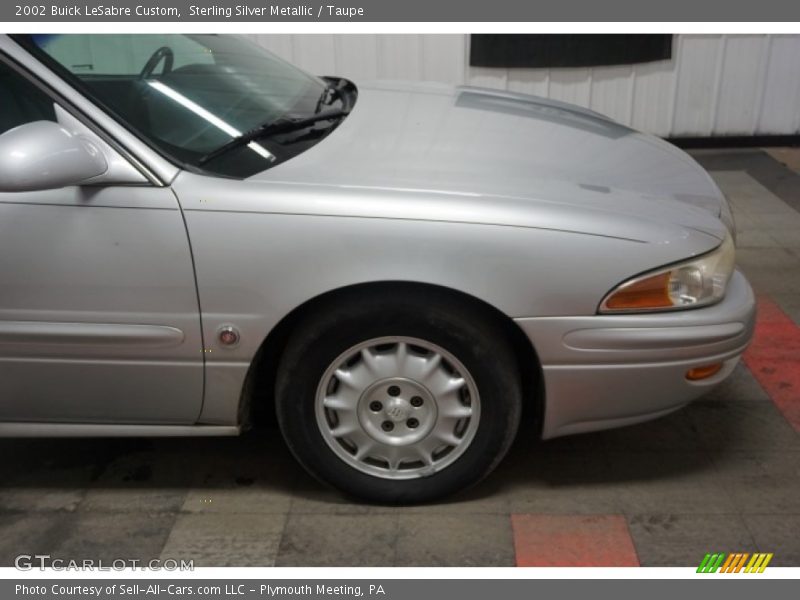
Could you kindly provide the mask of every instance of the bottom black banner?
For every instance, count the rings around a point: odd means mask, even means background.
[[[587,598],[646,598],[650,600],[673,600],[701,588],[704,593],[725,594],[726,600],[749,599],[758,594],[773,597],[790,597],[791,592],[796,592],[796,581],[789,579],[769,579],[753,576],[698,575],[696,579],[665,580],[649,579],[624,580],[620,579],[578,580],[526,579],[477,580],[473,579],[385,579],[340,580],[306,579],[278,580],[111,580],[45,579],[38,581],[0,580],[0,598],[44,598],[58,600],[78,600],[88,598],[193,598],[200,599],[239,598],[243,600],[270,599],[286,600],[295,599],[319,600],[368,598],[378,600],[425,600],[429,599],[485,600],[494,598],[503,600],[530,599],[543,594]]]

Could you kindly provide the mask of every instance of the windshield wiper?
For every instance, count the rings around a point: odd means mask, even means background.
[[[198,165],[202,165],[234,149],[248,144],[260,138],[276,134],[287,133],[304,129],[320,122],[338,120],[349,114],[349,110],[332,110],[314,114],[308,117],[292,119],[283,118],[261,125],[234,138],[199,159]]]
[[[343,96],[343,92],[349,84],[348,80],[341,78],[337,79],[330,77],[325,77],[326,84],[321,94],[320,95],[315,108],[315,113],[320,113],[323,107],[331,104],[338,99],[342,99],[343,104],[346,104],[346,100]]]

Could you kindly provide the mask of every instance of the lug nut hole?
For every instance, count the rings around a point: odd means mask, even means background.
[[[419,426],[419,422],[416,418],[411,418],[406,421],[406,423],[407,427],[413,429]]]
[[[392,422],[388,421],[384,421],[383,423],[382,421],[381,427],[384,431],[388,432],[393,430],[394,429],[394,425]]]
[[[391,396],[395,397],[400,395],[401,391],[399,387],[395,385],[393,385],[388,388],[388,394]]]
[[[410,403],[413,407],[418,407],[422,406],[423,402],[423,398],[419,396],[415,396],[411,398]]]
[[[378,412],[382,410],[383,406],[381,403],[382,402],[374,401],[369,404],[370,411],[371,410],[374,412]]]

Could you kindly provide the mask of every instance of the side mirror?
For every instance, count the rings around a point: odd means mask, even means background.
[[[108,169],[108,164],[99,148],[86,138],[74,135],[58,124],[50,121],[34,121],[14,128],[0,135],[0,192],[15,192],[45,190],[80,184],[90,179],[104,174]]]

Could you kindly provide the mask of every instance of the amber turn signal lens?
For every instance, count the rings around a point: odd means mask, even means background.
[[[686,372],[686,379],[692,381],[696,381],[709,378],[718,373],[722,369],[723,363],[716,363],[694,368]]]
[[[618,285],[607,294],[598,307],[598,314],[621,313],[652,312],[703,307],[721,301],[725,295],[728,283],[734,271],[734,259],[735,251],[732,237],[728,234],[724,241],[714,250],[706,254],[647,273],[637,276]]]
[[[669,308],[673,306],[673,302],[669,294],[669,288],[671,273],[669,271],[637,281],[621,287],[605,301],[605,308],[611,310],[625,310],[648,309]]]

